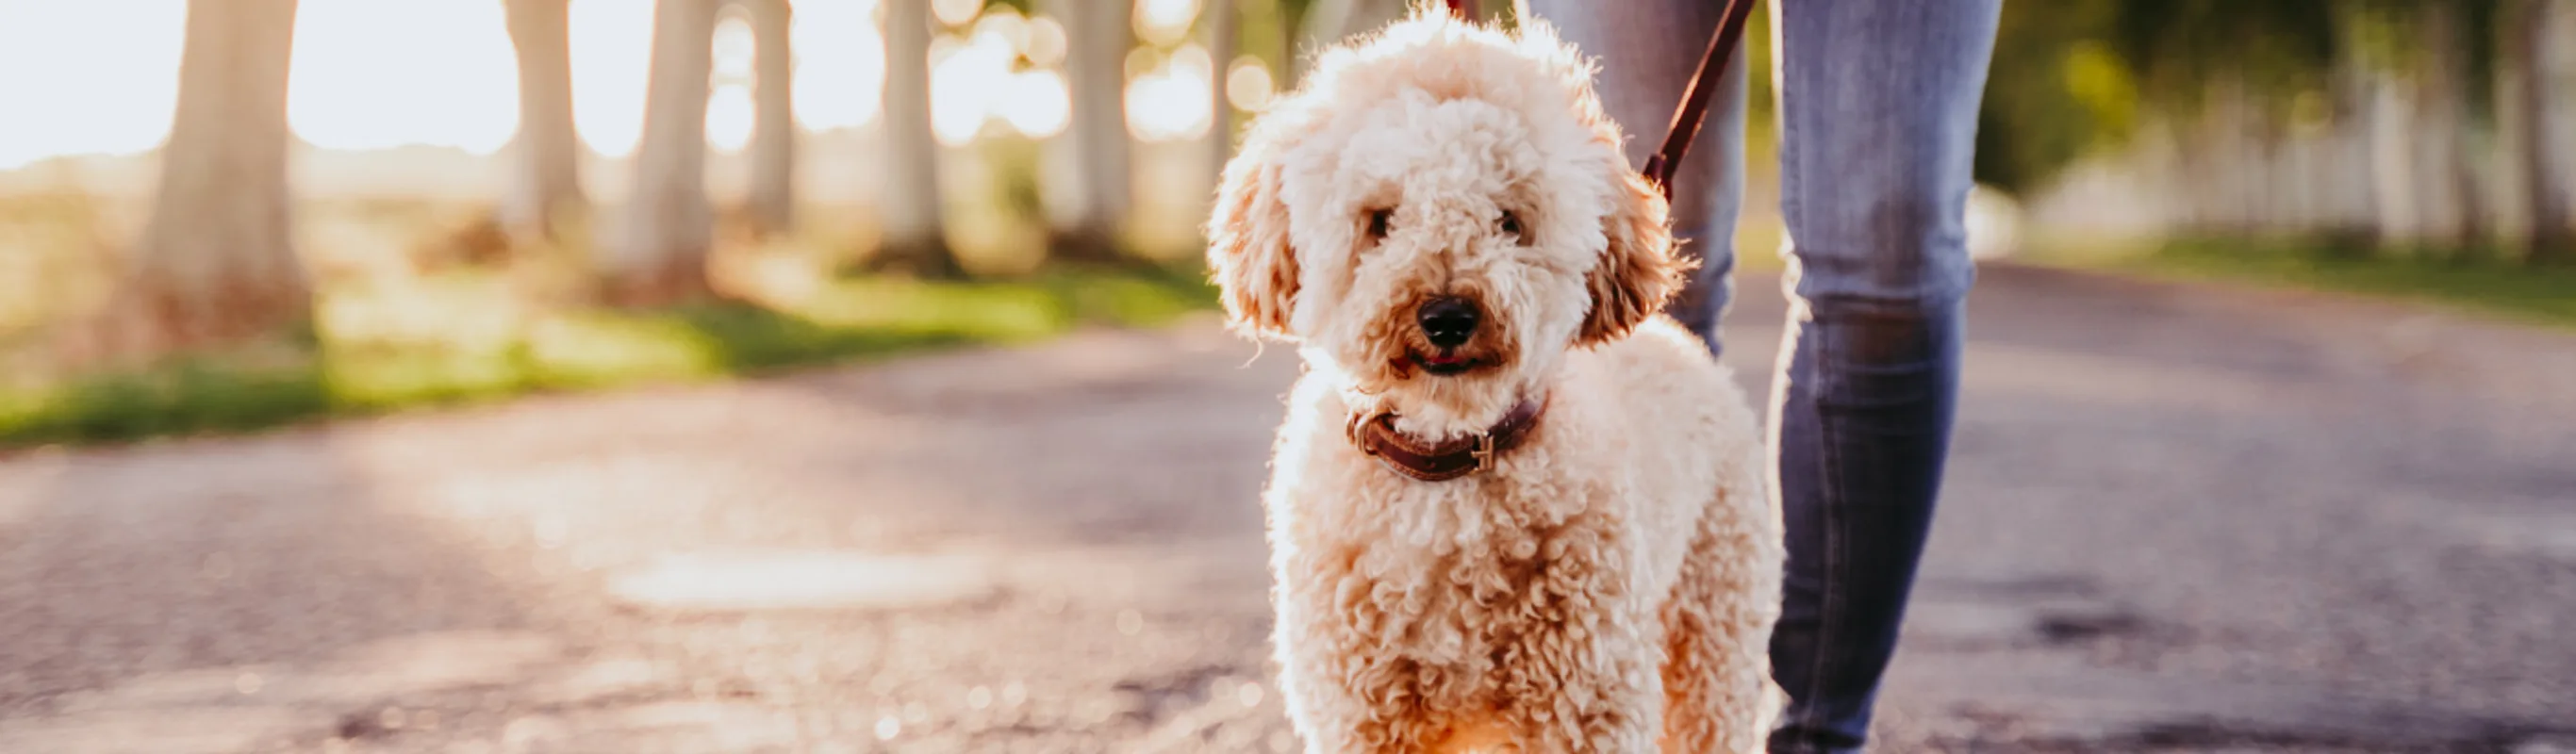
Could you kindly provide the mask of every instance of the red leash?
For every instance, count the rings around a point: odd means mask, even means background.
[[[1671,176],[1699,129],[1715,92],[1740,43],[1755,0],[1731,0],[1725,16],[1711,40],[1704,56],[1689,82],[1682,104],[1675,114],[1661,149],[1647,161],[1641,172],[1660,187],[1668,201],[1672,195]]]
[[[1640,172],[1655,183],[1670,200],[1672,174],[1699,130],[1717,87],[1741,42],[1755,0],[1731,0],[1726,13],[1688,83],[1682,102],[1669,126],[1667,135],[1658,152],[1650,157]],[[1479,18],[1475,0],[1446,0],[1447,9],[1460,18],[1472,20]]]

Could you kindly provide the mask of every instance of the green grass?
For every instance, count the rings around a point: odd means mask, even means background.
[[[77,375],[47,384],[0,388],[0,447],[118,441],[148,437],[256,430],[326,416],[368,415],[406,408],[488,400],[529,393],[752,374],[794,366],[878,357],[959,344],[1028,342],[1087,325],[1153,326],[1214,305],[1214,293],[1193,274],[1174,272],[1056,272],[1021,280],[951,284],[882,279],[834,280],[782,311],[734,302],[635,312],[583,309],[503,318],[482,327],[467,327],[453,314],[432,315],[432,332],[389,335],[379,330],[336,324],[327,304],[319,332],[270,351],[197,355],[115,373]],[[469,304],[449,300],[433,311],[473,311]]]
[[[2424,302],[2539,324],[2576,328],[2576,268],[2535,268],[2494,261],[2474,261],[2430,255],[2392,258],[2331,245],[2287,243],[2269,244],[2241,241],[2196,240],[2169,242],[2146,252],[2099,257],[2080,261],[2078,265],[2152,276],[2236,281],[2267,285],[2364,294]]]

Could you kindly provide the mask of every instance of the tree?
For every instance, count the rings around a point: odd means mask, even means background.
[[[2475,182],[2469,136],[2473,124],[2471,74],[2468,22],[2463,4],[2455,2],[2422,3],[2413,27],[2418,38],[2412,65],[2416,134],[2412,141],[2421,184],[2418,193],[2422,205],[2420,245],[2451,249],[2465,249],[2477,247],[2482,235],[2475,203]]]
[[[2527,152],[2520,161],[2530,223],[2528,259],[2537,264],[2576,261],[2568,214],[2568,187],[2561,171],[2566,145],[2556,96],[2567,70],[2558,60],[2568,54],[2553,37],[2565,14],[2557,0],[2523,0],[2516,4],[2515,32],[2507,36],[2511,65],[2522,73],[2519,112]]]
[[[568,214],[586,209],[587,201],[580,180],[579,159],[582,148],[576,136],[572,98],[568,8],[570,0],[506,0],[509,32],[516,52],[519,86],[519,121],[510,194],[502,210],[503,223],[552,237]]]
[[[793,70],[790,42],[790,5],[788,0],[742,0],[749,11],[755,47],[755,89],[756,129],[749,147],[751,171],[748,204],[751,219],[760,233],[784,233],[793,229],[795,201],[795,151],[796,130],[792,102]]]
[[[945,278],[962,277],[963,271],[946,242],[942,225],[937,142],[931,128],[929,50],[931,17],[928,0],[887,0],[884,4],[887,58],[883,108],[887,184],[882,197],[884,240],[876,255],[866,262],[869,270],[900,270],[924,277]]]
[[[1085,262],[1111,262],[1119,259],[1118,240],[1132,206],[1131,140],[1126,121],[1126,58],[1135,45],[1131,22],[1133,3],[1126,0],[1055,0],[1051,11],[1066,22],[1069,44],[1065,63],[1072,109],[1068,130],[1051,145],[1058,153],[1056,163],[1069,169],[1071,190],[1049,192],[1052,246],[1060,259]]]
[[[120,344],[146,348],[183,347],[243,338],[303,320],[310,315],[311,288],[292,241],[287,156],[290,139],[285,106],[297,0],[189,0],[178,100],[170,136],[163,153],[155,204],[117,301],[120,324],[133,328],[116,334],[141,338],[145,342]]]
[[[645,118],[633,170],[633,188],[624,210],[623,233],[604,260],[603,271],[610,299],[625,303],[655,303],[708,292],[707,259],[712,240],[712,212],[705,190],[706,108],[709,97],[716,0],[657,0]]]
[[[1213,65],[1211,78],[1213,111],[1209,136],[1213,159],[1211,175],[1219,172],[1232,154],[1235,128],[1234,107],[1229,98],[1229,75],[1232,62],[1239,52],[1241,32],[1237,0],[1209,0],[1206,21],[1210,37],[1209,48]]]

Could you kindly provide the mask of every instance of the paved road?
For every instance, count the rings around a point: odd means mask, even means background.
[[[1254,499],[1293,353],[1255,353],[1203,323],[1166,333],[1096,333],[1026,350],[971,352],[745,383],[549,399],[256,436],[0,458],[0,752],[373,752],[1280,751],[1292,743],[1267,680],[1262,545]],[[2388,305],[2313,296],[2168,286],[1996,267],[1978,290],[1962,427],[1945,510],[1881,727],[1887,751],[2576,751],[2576,436],[2576,339]],[[1729,359],[1758,381],[1778,335],[1772,280],[1746,281]]]

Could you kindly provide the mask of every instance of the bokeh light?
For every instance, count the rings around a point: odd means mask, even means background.
[[[712,91],[706,117],[706,136],[709,146],[717,152],[727,154],[738,153],[747,147],[756,128],[757,114],[752,88],[741,84],[728,83],[717,87]]]
[[[874,121],[880,113],[885,77],[885,41],[874,16],[877,0],[796,0],[790,38],[793,58],[793,105],[797,120],[805,128],[817,130],[860,127]]]
[[[1137,0],[1134,7],[1134,26],[1138,37],[1153,45],[1166,46],[1178,42],[1187,36],[1192,22],[1197,15],[1199,4],[1198,0]]]
[[[713,76],[718,79],[748,79],[754,75],[757,42],[749,20],[744,14],[728,10],[720,19],[712,34],[711,50]]]
[[[1060,73],[1053,71],[1025,71],[1013,77],[1013,91],[1006,101],[1003,115],[1012,127],[1024,135],[1039,138],[1056,135],[1065,129],[1070,119],[1071,103],[1067,83]]]
[[[1198,138],[1205,135],[1213,120],[1213,64],[1205,48],[1193,43],[1179,48],[1158,66],[1132,79],[1126,91],[1127,118],[1132,135],[1144,141],[1166,141]]]
[[[1027,19],[1011,8],[1005,7],[996,7],[978,19],[972,28],[975,34],[991,33],[999,35],[1010,49],[1016,51],[1027,49],[1030,39]]]
[[[1033,66],[1051,67],[1063,62],[1067,49],[1067,36],[1062,24],[1049,17],[1039,16],[1031,20],[1025,56]]]
[[[1258,111],[1266,107],[1275,93],[1275,86],[1267,65],[1257,57],[1247,55],[1237,58],[1229,67],[1226,80],[1226,95],[1229,102],[1235,109],[1247,111]]]
[[[962,27],[974,21],[984,4],[983,0],[931,0],[933,16],[941,23],[951,27]]]

